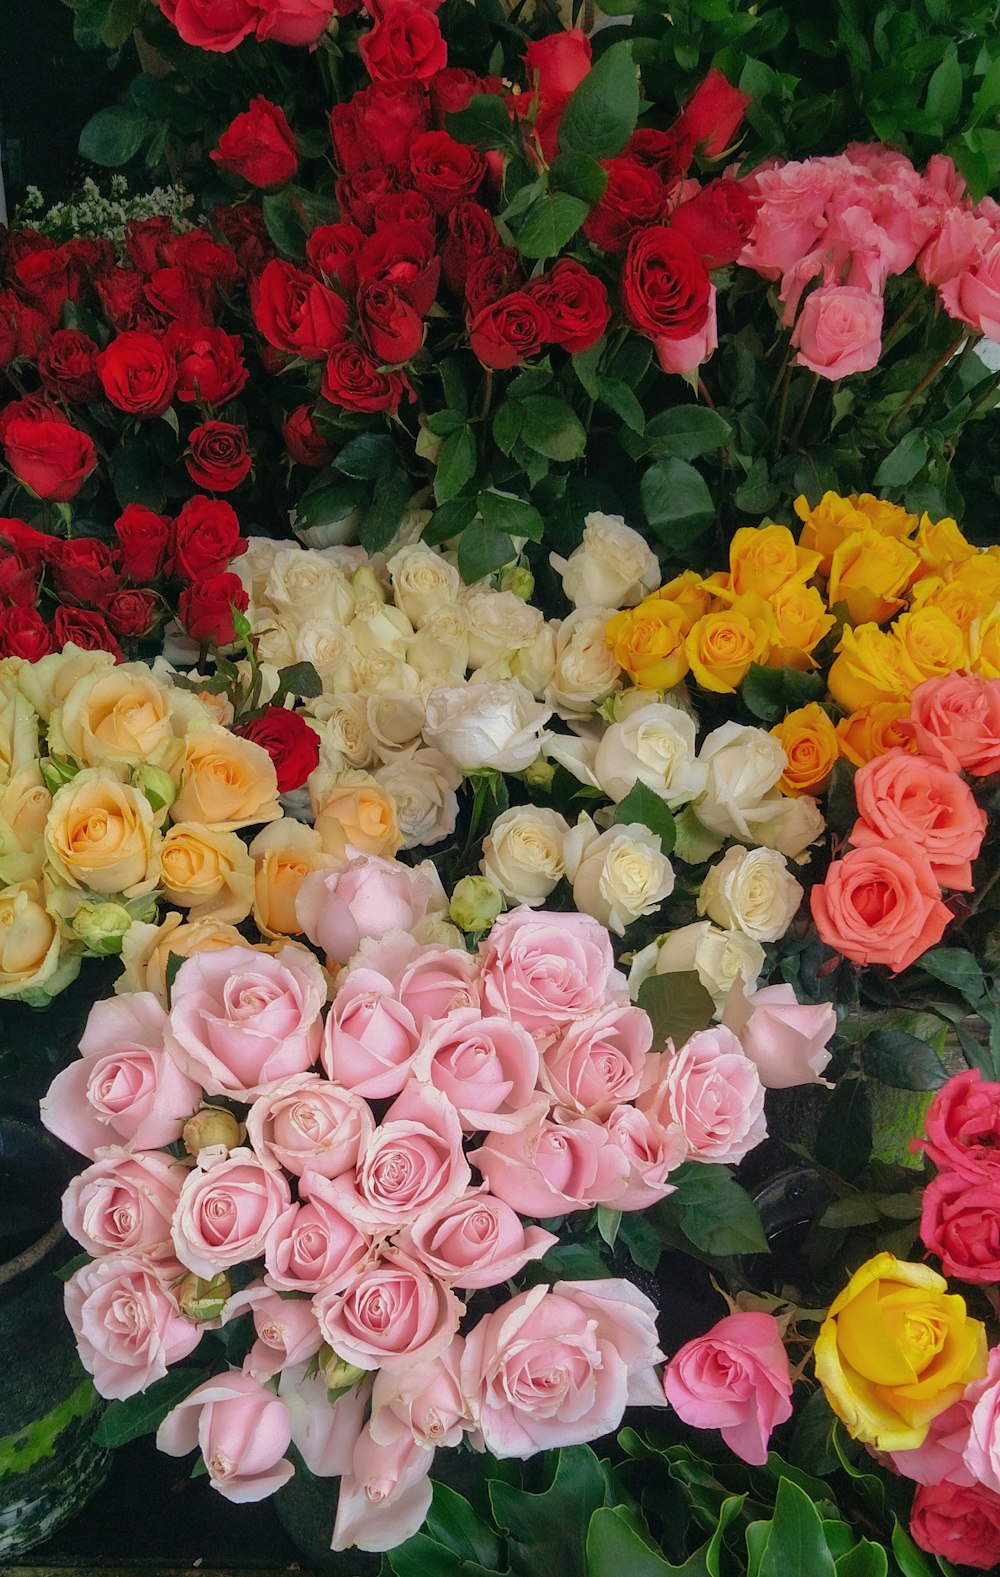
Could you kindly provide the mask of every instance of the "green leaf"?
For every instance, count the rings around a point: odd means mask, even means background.
[[[873,1030],[866,1038],[862,1048],[862,1066],[867,1074],[894,1088],[909,1090],[936,1090],[947,1081],[948,1073],[936,1052],[923,1040],[900,1029],[886,1027]]]
[[[92,1261],[92,1256],[87,1253],[80,1253],[61,1266],[53,1273],[60,1281],[65,1282],[70,1280],[76,1272]]]
[[[496,1574],[477,1562],[464,1559],[442,1542],[422,1532],[418,1532],[403,1543],[390,1551],[386,1557],[389,1567],[396,1577],[426,1577],[429,1572],[436,1577],[496,1577]]]
[[[640,435],[644,434],[645,424],[645,414],[641,405],[630,386],[625,381],[607,377],[600,379],[600,399],[623,420],[630,429]]]
[[[374,480],[397,463],[396,447],[391,438],[383,433],[359,433],[347,442],[338,452],[333,463],[338,470],[350,477],[368,480]]]
[[[350,516],[367,497],[367,487],[362,483],[350,477],[340,477],[335,479],[313,482],[300,499],[296,507],[296,529],[300,530],[331,525]]]
[[[790,1479],[782,1479],[779,1484],[771,1530],[760,1561],[759,1577],[835,1577],[834,1562],[826,1543],[819,1514],[809,1496]]]
[[[599,1235],[609,1248],[614,1248],[622,1218],[622,1212],[603,1205],[597,1208],[597,1223]]]
[[[867,1164],[871,1151],[873,1131],[871,1105],[863,1080],[856,1078],[843,1078],[825,1106],[814,1144],[814,1156],[821,1166],[852,1182]]]
[[[422,540],[433,546],[457,538],[476,515],[476,502],[472,497],[464,496],[447,502],[436,509],[430,521],[423,529]]]
[[[118,167],[126,164],[137,154],[152,126],[148,118],[139,110],[122,105],[112,105],[98,111],[86,124],[80,134],[79,151],[81,157],[104,167]]]
[[[657,794],[637,779],[632,788],[616,808],[614,822],[623,825],[639,823],[646,827],[660,838],[663,854],[670,855],[676,840],[676,828],[671,810]]]
[[[655,1271],[661,1254],[661,1246],[655,1230],[644,1214],[638,1211],[631,1211],[623,1214],[618,1235],[619,1239],[625,1246],[631,1258],[636,1265],[648,1271]]]
[[[580,1577],[588,1525],[593,1512],[605,1503],[607,1487],[598,1459],[588,1446],[575,1446],[555,1452],[555,1474],[548,1488],[539,1493],[529,1493],[494,1478],[487,1482],[493,1516],[501,1529],[508,1531],[510,1564],[513,1577],[537,1577],[541,1571],[548,1577]]]
[[[146,1391],[122,1401],[111,1402],[97,1426],[94,1437],[98,1444],[109,1447],[118,1447],[156,1430],[173,1408],[204,1380],[208,1378],[207,1370],[177,1368],[152,1384]]]
[[[475,94],[465,109],[445,114],[445,129],[455,141],[484,150],[498,149],[514,151],[520,146],[511,118],[511,112],[503,99],[494,94]]]
[[[644,473],[640,486],[641,499],[651,531],[672,550],[683,550],[700,537],[716,518],[715,506],[705,480],[697,470],[685,460],[669,458],[653,465]]]
[[[449,1548],[464,1561],[478,1562],[485,1567],[499,1569],[502,1560],[500,1544],[493,1529],[474,1510],[467,1499],[442,1483],[434,1482],[432,1504],[424,1524],[427,1534]]]
[[[103,43],[103,31],[109,20],[112,6],[112,0],[77,0],[73,25],[73,40],[81,49],[96,49]]]
[[[371,501],[358,529],[359,541],[369,554],[377,553],[389,545],[397,531],[410,495],[411,483],[407,473],[399,467],[383,473],[376,479]]]
[[[521,499],[499,494],[492,491],[486,491],[479,494],[477,501],[477,508],[487,526],[496,532],[505,532],[511,536],[540,541],[544,534],[544,522],[539,512],[529,503]]]
[[[906,1530],[894,1519],[891,1541],[892,1551],[903,1577],[940,1577],[940,1568],[930,1557],[920,1550]]]
[[[670,1175],[677,1192],[668,1199],[671,1208],[683,1207],[680,1229],[693,1245],[708,1254],[719,1257],[767,1252],[768,1246],[759,1215],[750,1197],[736,1181],[728,1167],[722,1165],[687,1163]]]
[[[577,231],[589,212],[589,203],[564,191],[542,194],[528,208],[515,238],[518,249],[524,257],[532,259],[545,259],[559,253]]]
[[[973,1006],[978,1009],[989,1003],[986,981],[983,971],[972,953],[966,950],[954,948],[937,948],[920,957],[920,967],[937,979],[956,990]]]
[[[278,690],[272,700],[272,704],[281,696],[286,695],[302,699],[316,698],[323,693],[323,681],[312,663],[307,661],[303,661],[278,669]]]
[[[913,429],[885,457],[875,472],[874,484],[881,487],[894,488],[903,486],[912,480],[926,463],[929,447],[927,435],[919,429]]]
[[[509,535],[492,529],[480,520],[473,520],[463,532],[458,545],[458,566],[465,584],[472,584],[487,577],[497,570],[510,563],[516,556],[516,551]]]
[[[584,153],[566,152],[557,156],[549,170],[549,190],[564,192],[581,200],[591,206],[597,203],[604,194],[608,180],[608,173],[595,159]]]
[[[690,405],[669,409],[654,416],[646,425],[645,434],[652,454],[656,459],[675,458],[689,461],[719,448],[728,442],[732,435],[731,424],[715,411],[703,406]]]
[[[789,668],[772,668],[753,662],[740,689],[743,702],[754,716],[769,724],[780,722],[786,714],[822,697],[825,692],[825,678],[821,675]]]
[[[597,370],[606,347],[606,341],[603,337],[586,351],[577,353],[572,356],[572,366],[581,384],[591,398],[595,400],[599,397],[600,385]]]
[[[427,429],[436,436],[446,437],[465,424],[467,417],[463,414],[450,409],[446,409],[435,413],[427,418]]]
[[[515,401],[508,401],[498,407],[494,415],[492,426],[493,436],[498,446],[504,454],[509,456],[520,439],[525,419],[525,413],[522,403]]]
[[[586,435],[583,427],[575,413],[567,403],[547,395],[533,395],[519,402],[523,412],[523,425],[521,431],[521,441],[530,449],[552,460],[567,462],[582,457],[586,443]]]
[[[639,93],[637,75],[629,40],[611,46],[584,77],[569,98],[559,123],[559,147],[562,152],[573,151],[590,155],[596,159],[606,159],[621,151],[637,124],[639,109]]]
[[[669,1038],[678,1049],[693,1034],[708,1027],[714,1017],[715,1003],[694,970],[649,976],[640,986],[637,1000],[640,1008],[648,1014],[653,1024],[653,1049],[662,1049]]]
[[[964,86],[962,68],[953,44],[939,65],[933,73],[928,84],[925,108],[937,124],[938,135],[944,136],[954,124],[961,107]]]
[[[261,205],[268,234],[282,256],[298,260],[305,256],[305,234],[300,217],[294,205],[291,189],[286,187],[279,191],[264,194]]]
[[[458,495],[475,474],[477,462],[476,438],[469,427],[462,426],[447,437],[442,444],[434,479],[434,492],[437,503],[442,504]]]
[[[681,1567],[668,1563],[655,1546],[650,1535],[636,1527],[634,1518],[624,1506],[599,1508],[593,1513],[586,1537],[586,1577],[640,1577],[674,1577],[683,1572],[686,1577],[707,1577],[707,1568],[701,1555],[694,1556]]]
[[[888,1556],[883,1546],[864,1539],[842,1555],[835,1562],[836,1577],[887,1577],[888,1569]]]

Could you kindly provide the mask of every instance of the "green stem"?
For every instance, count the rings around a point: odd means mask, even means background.
[[[819,375],[815,373],[812,376],[812,381],[805,397],[794,428],[789,438],[789,443],[793,448],[798,440],[816,392],[819,382]]]
[[[774,447],[773,453],[775,458],[779,455],[783,440],[786,409],[791,380],[792,366],[791,359],[786,361],[776,421]]]
[[[930,384],[942,369],[947,365],[958,350],[967,332],[964,326],[955,340],[950,343],[911,392],[900,409],[888,424],[887,433],[898,422]]]
[[[883,354],[893,346],[900,337],[922,296],[915,292],[890,329],[883,342]]]

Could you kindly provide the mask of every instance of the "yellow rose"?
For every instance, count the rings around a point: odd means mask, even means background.
[[[221,831],[230,831],[279,819],[283,813],[278,800],[275,768],[268,753],[253,741],[235,735],[220,727],[193,730],[184,740],[178,775],[178,796],[170,810],[173,821],[190,821],[212,826]]]
[[[833,554],[830,562],[827,596],[831,608],[840,602],[846,603],[849,620],[855,624],[870,622],[884,623],[904,606],[903,593],[919,567],[918,555],[905,543],[882,535],[873,529],[853,533],[842,541]]]
[[[926,1265],[901,1261],[882,1251],[861,1266],[832,1304],[815,1342],[815,1372],[830,1405],[852,1435],[882,1451],[913,1450],[924,1441],[931,1420],[958,1400],[967,1384],[985,1374],[987,1363],[986,1333],[981,1322],[969,1318],[963,1298],[948,1293],[946,1280]]]
[[[286,817],[282,822],[265,827],[250,844],[249,853],[255,863],[253,918],[264,936],[276,938],[301,934],[295,906],[298,892],[307,875],[318,869],[338,867],[344,862],[334,854],[324,851],[320,831]]]
[[[981,619],[972,631],[972,643],[971,666],[973,672],[987,679],[1000,678],[1000,611]]]
[[[786,753],[788,763],[777,785],[786,794],[792,796],[822,794],[826,789],[839,753],[837,731],[824,710],[818,703],[813,702],[786,715],[783,721],[770,730],[771,735],[779,741]]]
[[[685,677],[689,667],[685,649],[685,634],[690,627],[686,608],[661,596],[647,598],[634,608],[614,614],[607,624],[606,639],[619,666],[641,687],[656,689],[671,689]]]
[[[895,629],[883,630],[873,622],[854,627],[846,626],[842,633],[837,655],[829,671],[828,686],[831,696],[846,711],[851,712],[877,701],[906,699],[925,676],[910,660]]]
[[[964,632],[940,608],[924,607],[899,615],[893,627],[905,656],[923,678],[945,677],[967,665],[969,658],[968,647]]]
[[[52,723],[58,729],[65,752],[86,767],[114,763],[156,762],[174,737],[171,714],[171,693],[167,685],[155,679],[144,665],[134,664],[98,670],[80,679],[71,689]]]
[[[123,937],[122,952],[123,973],[115,980],[114,988],[116,995],[148,990],[154,994],[163,1006],[167,1007],[166,975],[171,954],[182,960],[198,952],[247,945],[245,939],[233,925],[211,918],[187,922],[181,913],[171,911],[157,924],[134,922]]]
[[[841,755],[858,768],[894,748],[901,748],[916,754],[916,743],[913,731],[909,724],[910,706],[908,702],[881,700],[860,708],[838,722],[836,728]]]
[[[367,773],[348,772],[342,774],[312,798],[316,831],[320,833],[324,852],[340,854],[344,841],[360,852],[391,858],[402,845],[394,797]]]
[[[816,587],[791,582],[778,590],[770,600],[774,623],[771,646],[766,661],[770,667],[792,667],[802,671],[817,666],[810,654],[835,625],[836,619],[827,609],[822,596]]]
[[[774,625],[771,609],[761,598],[747,594],[729,607],[707,614],[697,621],[685,639],[685,649],[692,674],[704,688],[720,693],[732,693],[746,676],[752,662],[763,662],[772,640]]]
[[[991,590],[985,589],[963,573],[949,583],[934,575],[919,579],[912,588],[911,610],[931,606],[938,609],[955,625],[967,634],[975,621],[991,613],[998,599]]]
[[[908,513],[900,507],[866,494],[843,497],[831,491],[824,494],[818,505],[811,508],[803,495],[794,501],[795,512],[804,523],[799,546],[822,554],[821,571],[828,573],[834,552],[843,540],[855,532],[875,528],[881,536],[902,539],[911,536],[918,523],[917,516]]]
[[[167,901],[189,911],[191,920],[206,918],[236,924],[249,914],[253,903],[254,865],[245,845],[235,833],[218,831],[198,823],[175,823],[164,837],[161,851],[163,891]]]
[[[788,526],[772,523],[761,527],[744,527],[737,530],[730,545],[730,576],[732,597],[753,593],[763,598],[770,598],[776,591],[790,583],[803,584],[810,579],[820,565],[822,555],[797,545]]]
[[[939,575],[949,578],[961,565],[978,556],[978,551],[964,536],[954,519],[947,517],[934,523],[925,512],[921,518],[915,542],[923,567],[922,573],[926,575]]]
[[[85,650],[70,642],[58,653],[52,653],[35,662],[24,664],[17,675],[20,689],[44,721],[48,722],[53,711],[62,704],[76,683],[86,675],[112,668],[116,662],[111,652]]]
[[[53,979],[59,966],[60,938],[56,921],[45,909],[40,884],[35,881],[27,881],[0,889],[0,999],[18,996],[23,992],[45,987],[49,983],[59,990],[73,975],[61,970],[65,977],[57,988]],[[78,954],[69,953],[74,963],[73,973],[78,965]]]
[[[868,493],[848,496],[850,504],[864,515],[881,535],[901,539],[911,537],[918,527],[918,516],[905,510],[902,506],[880,499]]]
[[[41,876],[44,860],[43,834],[52,799],[43,782],[38,764],[29,767],[15,773],[0,793],[0,885],[8,885]]]
[[[160,878],[160,837],[148,799],[131,786],[119,783],[97,769],[84,769],[56,792],[48,815],[43,838],[48,865],[56,879],[74,888],[85,888],[97,893],[138,897],[153,891]]]
[[[652,597],[676,603],[685,613],[684,634],[688,631],[696,620],[712,609],[712,598],[706,583],[696,571],[688,569],[682,572],[658,588]]]

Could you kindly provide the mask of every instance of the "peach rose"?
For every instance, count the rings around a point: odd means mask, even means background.
[[[267,752],[252,741],[230,733],[222,726],[194,730],[186,736],[179,772],[179,792],[171,811],[174,821],[191,821],[214,827],[217,831],[230,831],[279,819],[282,813],[278,800],[275,768]]]
[[[941,900],[939,884],[927,856],[910,839],[899,836],[879,841],[870,847],[852,849],[840,860],[832,862],[824,882],[813,887],[809,897],[812,914],[822,940],[854,962],[886,964],[897,974],[940,941],[953,915]]]
[[[15,773],[0,791],[0,885],[15,883],[41,876],[44,860],[43,834],[51,803],[51,795],[42,780],[38,765],[34,764]]]
[[[47,861],[57,879],[74,888],[84,888],[97,893],[139,897],[151,892],[160,880],[160,837],[149,800],[136,789],[113,780],[98,769],[88,768],[78,774],[55,793],[45,828],[44,841]]]
[[[114,763],[156,763],[174,737],[171,714],[171,692],[165,684],[155,679],[145,665],[136,664],[100,669],[79,679],[69,692],[58,714],[58,727],[68,754],[87,767]]]
[[[791,343],[798,351],[797,363],[826,379],[838,380],[854,373],[874,369],[880,357],[884,303],[881,297],[859,287],[832,284],[820,286],[806,298],[791,337]]]
[[[58,927],[44,905],[44,897],[39,881],[29,880],[0,890],[0,1000],[36,990],[44,992],[47,984],[56,992],[56,973],[60,968],[60,943]],[[79,953],[71,954],[63,961],[62,984],[68,984],[78,969]],[[75,958],[75,963],[69,973],[65,966]]]
[[[164,895],[167,901],[189,911],[191,919],[206,918],[236,924],[249,914],[253,900],[254,866],[245,846],[236,833],[223,833],[194,822],[177,822],[165,835],[161,850]]]
[[[1000,771],[1000,679],[986,679],[956,672],[947,678],[927,680],[916,688],[911,699],[910,715],[917,745],[922,755],[935,761],[954,772],[965,770],[976,776],[986,776]]]
[[[78,681],[87,675],[108,671],[115,666],[115,658],[111,652],[86,650],[70,642],[58,653],[52,653],[35,662],[23,664],[18,673],[19,688],[44,721],[48,722],[55,708],[62,705]]]
[[[253,914],[255,922],[263,935],[274,938],[300,934],[301,927],[296,914],[296,898],[306,877],[313,871],[337,867],[341,863],[334,854],[323,852],[320,831],[288,817],[263,828],[249,845],[249,853],[254,863]]]
[[[332,831],[335,849],[342,839],[360,852],[391,858],[402,844],[402,836],[399,829],[394,798],[375,778],[365,773],[348,772],[343,774],[319,797],[312,799],[316,830],[320,833],[324,848],[328,848],[328,836]]]
[[[181,913],[172,910],[156,925],[135,921],[123,938],[122,950],[123,972],[114,983],[115,995],[144,991],[152,993],[163,1008],[167,1007],[166,973],[171,953],[183,960],[199,952],[245,945],[244,939],[233,925],[211,918],[187,922]]]

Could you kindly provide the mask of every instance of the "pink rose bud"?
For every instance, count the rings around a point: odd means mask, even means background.
[[[243,1361],[243,1372],[264,1384],[282,1369],[312,1359],[322,1347],[322,1336],[308,1300],[282,1297],[267,1286],[255,1285],[231,1296],[223,1312],[222,1325],[248,1311],[252,1314],[257,1340]]]
[[[231,1371],[204,1381],[167,1415],[157,1431],[156,1446],[167,1455],[184,1456],[199,1446],[214,1490],[235,1503],[253,1502],[272,1494],[291,1478],[294,1466],[283,1456],[291,1442],[291,1426],[287,1405],[248,1374]]]
[[[792,1416],[792,1386],[787,1357],[774,1316],[764,1313],[738,1313],[721,1319],[708,1333],[685,1344],[669,1361],[664,1378],[665,1397],[685,1422],[697,1428],[719,1429],[726,1444],[741,1459],[755,1466],[766,1463],[771,1430]]]
[[[499,1199],[491,1196],[484,1187],[468,1190],[458,1198],[422,1212],[396,1239],[397,1246],[407,1257],[420,1263],[431,1275],[456,1288],[471,1289],[497,1285],[511,1278],[530,1261],[539,1258],[559,1241],[556,1236],[534,1225],[526,1228],[514,1209]]]
[[[341,1479],[331,1548],[337,1551],[353,1547],[376,1552],[393,1549],[418,1531],[430,1508],[433,1490],[428,1476],[435,1452],[418,1444],[412,1437],[401,1436],[391,1447],[376,1444],[367,1425],[357,1438],[350,1469]]]
[[[813,1083],[828,1084],[821,1076],[832,1056],[827,1047],[837,1027],[836,1009],[830,1004],[799,1003],[791,985],[771,985],[746,995],[742,982],[737,980],[731,988],[722,1015],[721,1024],[737,1036],[745,1054],[754,1065],[764,1088],[786,1088]]]

